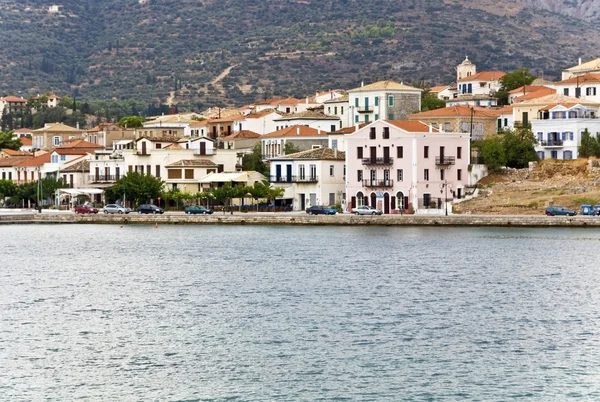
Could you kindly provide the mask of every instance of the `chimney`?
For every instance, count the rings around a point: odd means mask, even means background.
[[[361,87],[364,87],[364,81],[361,81]]]
[[[80,125],[78,121],[76,124],[76,129],[79,130],[80,129]]]
[[[319,125],[318,131],[318,135],[322,134],[321,133],[320,127]]]
[[[578,60],[578,64],[581,65],[582,64],[582,60],[580,57]]]
[[[298,125],[296,132],[297,135],[300,135],[300,128]]]
[[[429,133],[432,133],[433,131],[433,126],[431,125],[429,125]]]

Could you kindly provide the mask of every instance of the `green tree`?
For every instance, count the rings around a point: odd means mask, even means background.
[[[123,195],[127,200],[131,200],[136,205],[142,204],[158,198],[163,193],[164,183],[162,179],[150,175],[146,175],[135,172],[128,172],[125,176],[118,180],[111,188],[111,192],[120,196]]]
[[[511,72],[503,76],[500,80],[501,87],[499,91],[497,91],[495,96],[501,104],[508,104],[508,95],[509,91],[516,89],[522,86],[529,85],[538,77],[536,77],[530,74],[529,69],[525,68],[522,68]]]
[[[263,160],[262,157],[261,143],[259,141],[254,147],[251,153],[244,154],[242,158],[242,166],[243,170],[248,171],[256,171],[266,176],[270,175],[269,174],[269,169]]]
[[[17,189],[17,185],[11,180],[0,180],[0,201],[4,200],[4,198],[9,197],[11,197],[16,193]]]
[[[0,149],[3,148],[7,148],[15,150],[19,150],[22,145],[21,141],[17,137],[17,139],[13,138],[13,131],[8,131],[10,132],[0,132]]]
[[[120,119],[118,123],[118,126],[122,127],[131,128],[142,127],[145,120],[143,117],[137,116],[128,116]]]
[[[496,172],[500,171],[502,167],[506,165],[506,158],[502,138],[500,135],[494,135],[473,143],[473,148],[479,148],[481,157],[483,158],[483,162],[487,167],[490,172]]]
[[[528,162],[538,160],[538,157],[535,151],[535,145],[537,141],[530,129],[521,129],[519,130],[504,130],[502,134],[504,151],[507,167],[516,168],[523,168],[528,167]]]
[[[443,100],[438,98],[436,94],[429,92],[429,90],[423,91],[421,106],[421,111],[426,111],[438,109],[446,107],[446,102]]]
[[[599,145],[597,138],[592,137],[587,127],[582,134],[581,141],[578,151],[579,156],[585,158],[592,156],[597,156],[597,152]]]
[[[300,148],[292,142],[287,140],[284,146],[284,155],[288,155],[300,152]]]

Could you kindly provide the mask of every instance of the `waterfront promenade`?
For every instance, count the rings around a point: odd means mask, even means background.
[[[177,224],[184,225],[188,224],[205,225],[217,224],[224,225],[290,225],[337,226],[466,226],[499,227],[600,227],[600,217],[584,216],[578,216],[572,217],[560,216],[549,217],[544,215],[452,215],[448,216],[420,215],[393,215],[371,216],[357,216],[349,214],[340,214],[332,216],[311,216],[301,212],[261,213],[240,213],[228,214],[216,213],[212,215],[186,215],[182,213],[166,213],[162,215],[142,215],[135,213],[124,215],[80,215],[69,212],[55,213],[45,211],[41,214],[30,211],[11,212],[5,210],[0,212],[0,224],[22,224],[26,223],[55,224]]]

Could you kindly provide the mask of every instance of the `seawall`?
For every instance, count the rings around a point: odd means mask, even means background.
[[[207,216],[201,215],[168,214],[160,215],[141,215],[137,214],[117,215],[37,214],[12,214],[0,215],[0,224],[22,224],[29,223],[52,224],[178,224],[213,225],[217,224],[226,225],[284,225],[343,226],[464,226],[497,227],[600,227],[600,217],[585,216],[565,217],[560,216],[550,217],[543,215],[459,215],[443,216],[411,215],[358,216],[350,215],[320,216],[313,216],[298,214],[284,214],[262,215],[244,214],[226,215],[216,214]]]

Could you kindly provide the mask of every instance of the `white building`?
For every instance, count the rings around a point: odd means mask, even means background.
[[[338,129],[340,129],[351,126],[355,123],[352,122],[352,117],[349,112],[350,111],[349,104],[349,98],[347,94],[345,96],[326,101],[324,103],[324,113],[329,116],[334,116],[339,118],[339,125]]]
[[[575,76],[565,80],[556,83],[555,85],[557,94],[561,94],[563,95],[594,102],[600,102],[600,73],[590,73],[588,74]]]
[[[577,65],[573,66],[562,71],[562,80],[566,80],[573,77],[585,75],[591,73],[600,73],[600,58],[595,59],[585,63],[582,63],[582,59],[580,57]]]
[[[270,168],[270,181],[273,186],[284,188],[285,192],[282,197],[285,205],[292,205],[293,209],[302,211],[313,205],[342,205],[345,201],[345,153],[329,148],[318,148],[271,159]]]
[[[263,159],[268,159],[278,157],[285,155],[285,146],[288,141],[301,151],[324,147],[328,145],[328,137],[326,132],[314,128],[301,125],[297,125],[278,130],[274,132],[261,136],[261,143]]]
[[[319,111],[306,111],[298,113],[277,117],[274,121],[276,130],[287,128],[291,126],[304,126],[323,131],[334,131],[338,128],[340,121],[339,117],[335,116],[329,116]]]

